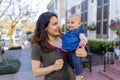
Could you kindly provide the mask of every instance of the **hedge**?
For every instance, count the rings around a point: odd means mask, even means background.
[[[106,51],[113,49],[113,45],[111,41],[111,43],[108,41],[101,41],[93,40],[89,40],[88,43],[90,50],[90,52],[101,55],[104,55]],[[102,46],[104,45],[106,44],[110,44],[104,47]]]
[[[22,46],[18,46],[16,47],[12,47],[7,50],[11,50],[22,49]]]
[[[5,74],[16,73],[19,69],[21,64],[19,60],[18,59],[14,60],[10,59],[5,59],[7,60],[3,60],[0,64],[0,74]]]

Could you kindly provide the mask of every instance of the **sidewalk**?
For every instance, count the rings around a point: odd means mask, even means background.
[[[24,48],[26,49],[19,50],[15,50],[5,51],[5,53],[3,55],[3,59],[19,59],[21,62],[21,66],[18,72],[14,74],[12,74],[0,75],[0,80],[43,80],[43,77],[39,78],[41,77],[38,78],[34,77],[32,73],[31,66],[31,61],[30,57],[31,59],[30,55],[31,49],[29,48]]]

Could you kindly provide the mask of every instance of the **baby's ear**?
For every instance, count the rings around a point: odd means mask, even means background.
[[[81,26],[81,22],[79,22],[79,28]]]

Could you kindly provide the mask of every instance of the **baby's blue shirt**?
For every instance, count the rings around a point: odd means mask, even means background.
[[[63,35],[62,44],[62,50],[66,51],[67,52],[76,50],[76,49],[79,45],[80,41],[81,41],[79,36],[81,32],[82,33],[83,33],[86,31],[82,28],[80,28],[73,30],[69,31],[65,34]]]

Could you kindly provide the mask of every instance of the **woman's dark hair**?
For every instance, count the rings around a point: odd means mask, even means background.
[[[45,52],[49,52],[53,50],[54,49],[51,49],[49,45],[51,44],[48,43],[48,39],[49,39],[46,31],[45,30],[48,26],[50,22],[51,17],[53,17],[53,16],[57,18],[57,15],[55,13],[49,12],[44,12],[46,13],[42,13],[39,17],[37,21],[36,26],[35,32],[33,38],[31,40],[31,44],[36,43],[36,42],[40,44],[40,46],[44,53]]]

